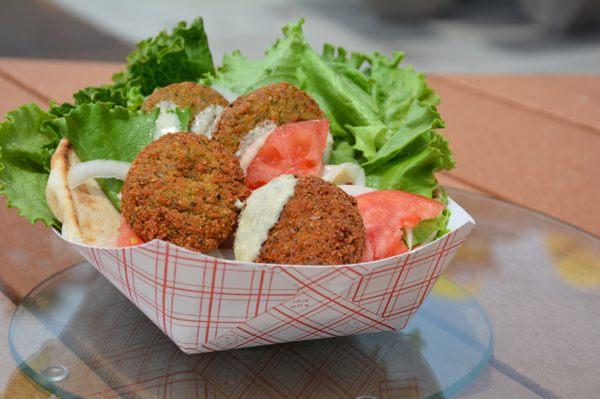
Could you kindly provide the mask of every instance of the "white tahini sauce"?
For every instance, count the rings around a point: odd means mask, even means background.
[[[348,162],[338,165],[325,165],[322,176],[323,179],[337,185],[349,185],[364,186],[366,178],[365,173],[361,166],[355,163]]]
[[[194,133],[204,135],[210,139],[213,133],[217,122],[224,108],[221,106],[212,104],[208,106],[203,110],[198,113],[194,116],[190,130]]]
[[[259,124],[245,135],[240,142],[239,148],[236,153],[240,160],[240,165],[245,175],[247,170],[247,169],[251,162],[256,156],[266,141],[268,137],[277,127],[275,122],[267,120]]]
[[[245,204],[245,202],[241,201],[238,199],[237,198],[234,204],[235,206],[238,210],[242,210],[244,208]]]
[[[181,128],[180,121],[175,111],[177,107],[176,104],[170,101],[161,101],[157,103],[156,107],[160,108],[160,112],[158,117],[155,123],[155,140],[166,134],[178,132],[182,130]]]
[[[235,258],[239,261],[250,262],[254,261],[259,254],[263,243],[267,240],[269,231],[277,222],[284,207],[295,192],[296,178],[292,175],[280,175],[265,185],[253,191],[240,215],[237,232],[235,233],[234,249]]]

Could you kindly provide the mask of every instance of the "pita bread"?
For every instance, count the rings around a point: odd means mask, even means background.
[[[90,179],[75,188],[70,188],[68,182],[68,175],[71,167],[80,162],[73,148],[67,139],[63,138],[60,142],[51,160],[51,170],[46,189],[46,198],[48,205],[55,216],[62,224],[62,236],[69,241],[95,246],[116,246],[116,240],[120,223],[120,214],[107,197],[94,179]]]

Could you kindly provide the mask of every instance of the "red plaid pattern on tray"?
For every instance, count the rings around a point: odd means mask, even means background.
[[[313,344],[301,343],[265,347],[261,350],[223,351],[190,356],[174,349],[173,344],[141,314],[120,295],[104,295],[111,290],[103,288],[104,282],[95,286],[96,292],[88,293],[86,298],[80,302],[77,315],[70,320],[60,339],[70,348],[72,359],[63,358],[62,363],[74,377],[65,381],[64,389],[83,397],[102,398],[123,397],[127,398],[150,397],[179,398],[183,397],[206,398],[353,398],[361,396],[374,396],[379,398],[426,397],[439,391],[439,384],[421,353],[418,339],[411,335],[383,334],[320,340]]]
[[[455,204],[450,223],[457,226],[449,233],[435,241],[409,253],[373,262],[338,266],[301,266],[245,263],[216,258],[193,252],[163,241],[155,240],[136,247],[122,248],[96,248],[74,244],[79,252],[175,343],[185,353],[197,353],[363,333],[402,329],[407,324],[474,225],[473,219]]]

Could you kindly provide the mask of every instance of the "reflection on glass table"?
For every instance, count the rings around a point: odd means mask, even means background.
[[[519,393],[514,397],[573,398],[585,398],[600,397],[600,325],[600,239],[560,221],[509,203],[458,190],[451,190],[449,194],[477,220],[476,228],[455,257],[446,275],[476,298],[492,321],[494,332],[494,354],[489,364],[490,376],[487,380],[482,379],[464,392],[469,393],[489,392],[499,380],[512,384]],[[498,396],[505,392],[498,388]]]

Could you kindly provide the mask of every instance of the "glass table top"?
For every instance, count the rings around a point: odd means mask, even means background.
[[[385,398],[445,397],[456,392],[473,379],[487,362],[492,350],[492,329],[484,311],[470,295],[448,280],[442,282],[443,290],[434,289],[420,310],[402,332],[363,335],[194,355],[185,355],[146,317],[88,264],[83,263],[58,274],[33,290],[15,312],[9,332],[9,342],[15,358],[27,375],[52,392],[64,397],[104,397],[116,393],[122,397],[217,398]]]
[[[58,393],[94,397],[113,397],[116,392],[126,397],[285,397],[280,394],[292,392],[299,397],[344,397],[383,398],[456,397],[583,398],[600,397],[600,312],[600,239],[554,219],[495,199],[458,190],[450,190],[450,195],[476,219],[477,226],[419,311],[404,331],[338,338],[191,356],[182,353],[103,278],[88,265],[83,264],[56,275],[33,290],[17,309],[11,324],[9,341],[13,354],[25,372],[39,383]]]
[[[451,189],[449,194],[476,219],[477,225],[448,268],[446,276],[473,295],[484,308],[492,322],[494,331],[494,352],[489,364],[488,375],[465,390],[465,394],[488,391],[496,394],[482,397],[557,398],[600,398],[600,251],[600,239],[560,221],[515,205],[480,195]],[[501,388],[510,386],[510,396]]]

